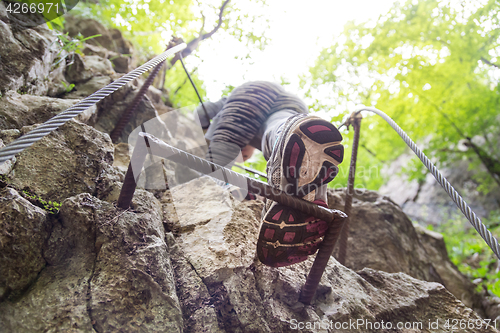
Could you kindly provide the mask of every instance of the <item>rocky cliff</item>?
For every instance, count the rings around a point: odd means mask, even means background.
[[[449,261],[440,236],[415,227],[394,202],[374,192],[359,193],[354,203],[347,266],[342,266],[332,257],[311,305],[305,306],[297,301],[313,259],[286,268],[269,268],[256,259],[256,246],[262,201],[238,201],[207,177],[197,178],[174,188],[154,191],[137,190],[130,209],[123,210],[116,207],[116,199],[122,184],[129,148],[123,143],[114,146],[108,135],[117,118],[142,85],[139,78],[76,120],[69,122],[22,153],[1,168],[0,197],[0,327],[2,332],[286,332],[298,330],[304,332],[497,332],[480,317],[495,319],[499,315],[495,299],[474,293],[474,286],[463,277]],[[84,45],[84,56],[74,56],[71,66],[64,61],[55,69],[53,65],[64,51],[56,41],[55,33],[41,26],[31,29],[21,29],[5,15],[5,9],[0,2],[1,73],[0,88],[0,147],[8,143],[116,78],[134,62],[130,59],[112,62],[115,53],[130,53],[129,45],[119,34],[87,20],[73,19],[68,31],[94,34],[96,26],[107,39],[96,45]],[[127,133],[144,121],[168,110],[156,90],[151,88],[128,128]],[[342,208],[343,192],[330,192],[330,208]],[[59,88],[72,83],[76,89],[68,93]],[[466,322],[470,328],[460,328]]]

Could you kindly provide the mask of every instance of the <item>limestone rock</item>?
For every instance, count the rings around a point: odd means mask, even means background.
[[[69,16],[66,20],[65,28],[68,32],[70,36],[76,36],[80,34],[85,37],[88,37],[100,34],[101,36],[87,40],[86,43],[92,45],[101,46],[111,51],[114,51],[123,54],[131,54],[133,50],[132,44],[127,40],[126,40],[118,29],[108,29],[99,22],[91,19]]]
[[[424,180],[420,185],[416,180],[409,181],[407,176],[398,174],[401,168],[407,165],[413,155],[402,155],[388,167],[386,172],[391,175],[387,183],[380,188],[379,192],[390,197],[395,202],[402,207],[404,212],[413,220],[425,225],[430,224],[438,225],[446,221],[461,219],[465,227],[469,227],[469,223],[455,204],[441,186],[429,172]],[[496,210],[500,201],[500,187],[493,188],[487,195],[478,191],[478,185],[473,176],[478,172],[477,168],[473,169],[469,168],[469,162],[464,160],[457,163],[451,167],[439,169],[480,218],[488,217],[490,212]],[[480,165],[479,170],[485,171]]]
[[[127,171],[132,153],[133,147],[132,147],[127,143],[119,143],[114,145],[114,157],[113,166],[117,167],[118,168],[123,172]]]
[[[110,50],[115,50],[114,44],[108,29],[99,22],[95,20],[86,18],[71,16],[67,16],[65,22],[65,29],[70,36],[74,37],[80,34],[85,37],[95,36],[100,34],[101,36],[90,39],[85,42],[88,44],[102,46]]]
[[[112,82],[112,79],[108,76],[93,76],[91,79],[83,83],[76,85],[73,91],[68,94],[63,97],[65,98],[72,99],[85,98],[100,89],[106,86]],[[95,108],[95,104],[93,107]]]
[[[127,73],[131,70],[130,69],[131,58],[120,55],[113,57],[109,60],[113,63],[114,67],[114,70],[119,73]]]
[[[66,198],[81,193],[87,193],[96,194],[96,181],[106,167],[113,162],[113,146],[108,136],[87,125],[74,121],[70,121],[42,139],[29,148],[17,155],[17,162],[8,177],[8,182],[13,186],[20,189],[28,189],[48,201],[61,201]]]
[[[224,193],[218,193],[211,182],[202,183],[197,179],[172,190],[172,201],[178,210],[184,204],[177,205],[175,201],[184,195],[184,200],[190,199],[195,210],[186,225],[182,218],[178,219],[177,239],[167,233],[167,241],[175,270],[178,292],[185,320],[184,332],[239,332],[287,332],[299,329],[303,332],[333,331],[338,332],[453,332],[443,327],[447,319],[480,320],[479,316],[457,299],[440,284],[418,280],[403,273],[388,273],[366,268],[357,273],[339,264],[332,258],[321,280],[316,296],[309,307],[298,303],[300,292],[314,258],[292,266],[280,268],[270,268],[258,262],[255,252],[262,203],[257,201],[239,203],[229,200],[221,207],[214,207],[210,203],[200,208],[197,198],[210,194],[224,197]],[[396,329],[397,324],[402,325],[413,325],[413,329]],[[497,332],[491,326],[487,330],[483,324],[483,332]],[[439,329],[429,328],[430,323],[439,325]],[[382,320],[385,324],[386,330],[380,327]],[[369,325],[379,325],[371,330]],[[388,323],[394,326],[387,330]],[[360,323],[349,326],[349,322]]]
[[[0,130],[0,139],[2,139],[3,143],[6,145],[10,143],[16,139],[20,136],[21,136],[21,132],[17,129],[8,129],[4,130]]]
[[[46,25],[40,25],[33,28],[18,28],[22,22],[9,22],[9,18],[5,17],[4,20],[0,20],[0,57],[0,93],[5,94],[8,90],[12,90],[35,95],[43,95],[47,93],[48,87],[49,75],[52,64],[60,50],[58,44],[53,42],[56,38],[55,33],[47,28]],[[5,2],[0,2],[0,12],[5,13]],[[13,30],[11,24],[17,26]]]
[[[133,48],[132,43],[125,39],[122,34],[120,30],[116,29],[110,29],[109,32],[114,43],[115,47],[115,51],[122,54],[130,54],[133,52]]]
[[[79,102],[81,100],[63,99],[30,95],[21,95],[13,91],[9,91],[0,101],[0,129],[21,129],[22,127],[44,122]],[[77,121],[88,122],[96,112],[96,106],[94,105],[76,117]]]
[[[115,202],[117,201],[122,188],[125,176],[125,172],[121,170],[117,167],[109,165],[104,165],[104,168],[96,182],[96,196],[100,199],[109,202]]]
[[[85,43],[82,52],[86,55],[95,55],[99,56],[103,58],[108,58],[108,54],[111,52],[108,49],[95,45]]]
[[[82,194],[64,201],[60,213],[60,222],[55,225],[45,250],[45,254],[50,265],[43,270],[34,285],[16,302],[0,302],[0,326],[9,331],[69,331],[76,332],[113,331],[182,332],[182,319],[165,241],[158,202],[148,193],[139,191],[134,199],[134,211],[118,211],[110,204],[86,194]]]
[[[481,302],[479,295],[474,292],[476,286],[467,277],[460,273],[458,269],[449,259],[445,244],[441,234],[428,230],[419,225],[414,225],[420,241],[426,251],[428,259],[432,262],[437,274],[440,276],[446,287],[449,291],[463,302],[470,307],[477,307]]]
[[[404,213],[401,208],[388,198],[371,191],[364,191],[356,190],[353,201],[349,230],[348,247],[346,261],[346,266],[354,270],[360,270],[366,267],[392,273],[403,272],[415,278],[427,281],[442,283],[447,289],[468,306],[483,314],[479,296],[475,292],[475,286],[452,264],[447,255],[443,239],[434,233],[430,233],[421,228],[416,228]],[[345,190],[328,191],[329,208],[344,210]],[[338,245],[335,254],[336,256],[338,252]]]
[[[147,93],[146,91],[147,96],[151,99],[152,103],[156,105],[157,104],[163,104],[162,99],[162,91],[152,86],[151,85],[148,89]]]
[[[134,99],[139,90],[140,89],[132,84],[127,84],[116,93],[100,102],[98,106],[99,116],[95,125],[95,128],[103,132],[108,134],[112,131],[124,112]],[[148,97],[146,95],[139,104],[135,112],[125,127],[118,142],[128,142],[128,135],[139,126],[149,120],[158,116],[158,115],[153,105]]]
[[[35,206],[25,199],[14,189],[6,187],[0,191],[0,301],[7,297],[15,298],[21,294],[37,277],[38,273],[42,270],[46,263],[43,256],[42,247],[49,235],[50,227],[46,211],[40,208]]]
[[[59,59],[56,58],[51,68],[51,70],[48,76],[47,83],[48,86],[47,95],[51,97],[59,97],[65,94],[70,87],[70,83],[66,80],[65,76],[66,66],[66,61],[67,51],[60,51]]]
[[[115,73],[112,66],[111,62],[105,58],[93,55],[83,57],[78,54],[74,54],[73,64],[67,66],[65,76],[68,81],[72,83],[82,83],[86,82],[95,76],[100,76],[111,75]]]

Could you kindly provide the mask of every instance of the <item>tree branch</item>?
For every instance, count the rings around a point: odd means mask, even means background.
[[[381,159],[378,157],[377,156],[373,151],[366,147],[366,145],[360,143],[360,146],[365,149],[368,153],[378,160],[382,162],[386,162],[386,161]]]
[[[497,183],[500,187],[500,162],[489,155],[482,149],[476,145],[472,142],[471,138],[467,137],[466,139],[467,141],[466,146],[471,147],[482,163],[486,168],[488,172],[491,176]]]
[[[493,63],[489,61],[483,57],[481,57],[480,60],[487,64],[491,66],[493,66],[497,68],[500,68],[500,65]]]
[[[202,40],[209,38],[221,27],[223,20],[223,13],[225,8],[229,2],[231,0],[226,0],[221,7],[219,13],[219,18],[217,26],[211,31],[210,32],[205,34],[202,36]]]
[[[226,7],[230,0],[225,0],[221,7],[220,6],[218,24],[209,33],[201,34],[196,38],[192,40],[188,43],[186,48],[181,52],[184,58],[191,54],[195,50],[198,48],[199,43],[203,40],[207,39],[217,32],[222,25],[223,19],[223,13]],[[178,54],[171,60],[171,67],[180,59],[180,55]],[[203,25],[204,27],[204,22]]]
[[[175,91],[173,94],[174,97],[179,91],[186,83],[188,79],[187,75],[184,81],[183,81]],[[190,77],[191,76],[197,71],[198,67],[197,67],[190,73]]]

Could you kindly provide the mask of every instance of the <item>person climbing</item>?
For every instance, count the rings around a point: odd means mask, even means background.
[[[214,103],[208,101],[196,109],[202,126],[207,131],[205,136],[209,142],[206,158],[216,164],[230,167],[241,150],[244,161],[252,156],[254,149],[261,150],[267,162],[267,176],[269,184],[287,193],[322,206],[327,207],[326,186],[334,179],[338,172],[337,166],[343,161],[342,136],[334,125],[316,116],[309,115],[305,103],[298,97],[284,90],[279,84],[263,81],[247,82],[234,89],[229,96]],[[258,258],[263,264],[274,267],[288,266],[303,261],[316,252],[328,227],[327,222],[267,199],[263,212],[257,247]]]

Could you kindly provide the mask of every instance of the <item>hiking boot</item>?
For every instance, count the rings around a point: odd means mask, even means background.
[[[267,165],[267,174],[269,184],[284,191],[288,194],[297,196],[313,203],[326,207],[326,185],[335,178],[338,172],[337,165],[343,161],[343,155],[342,136],[334,125],[318,117],[298,114],[287,119],[281,129]],[[258,259],[267,266],[278,267],[291,265],[306,260],[308,256],[316,252],[328,227],[328,223],[289,207],[267,199],[263,214],[263,220],[257,246]]]

